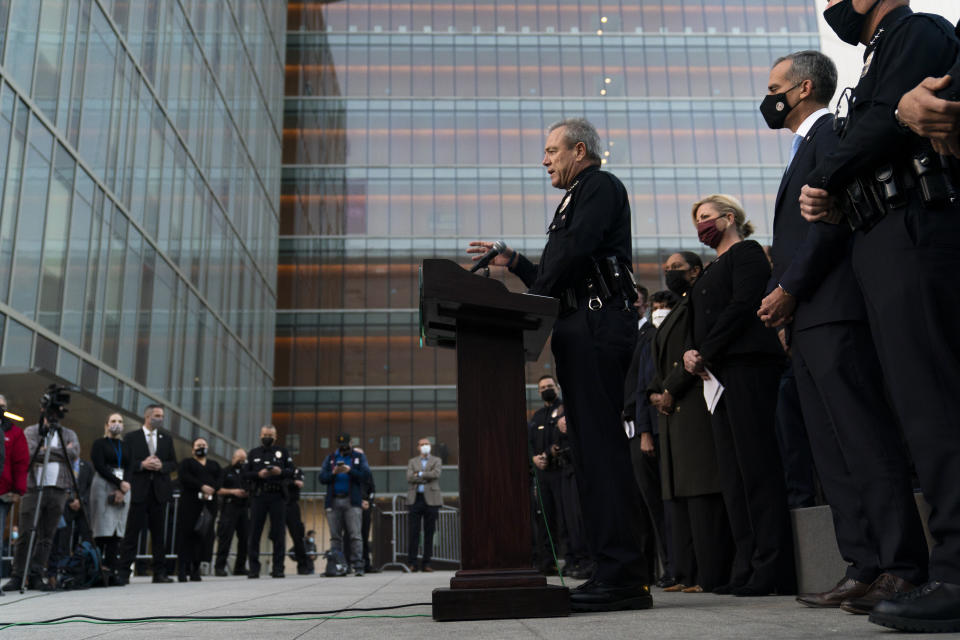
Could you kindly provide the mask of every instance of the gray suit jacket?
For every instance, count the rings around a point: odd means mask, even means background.
[[[417,456],[409,460],[407,471],[407,481],[410,485],[407,496],[407,505],[413,504],[416,499],[418,485],[424,485],[424,498],[427,505],[432,506],[441,506],[443,502],[439,484],[439,480],[442,470],[442,464],[439,457],[431,455],[427,459],[426,469],[422,469],[421,456]]]

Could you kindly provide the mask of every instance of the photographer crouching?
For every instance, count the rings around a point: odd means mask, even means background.
[[[19,590],[23,582],[24,571],[28,574],[27,588],[43,591],[53,590],[53,586],[43,579],[58,524],[63,513],[68,493],[73,486],[71,476],[73,463],[79,458],[79,441],[75,432],[66,427],[51,428],[51,421],[44,415],[41,426],[35,423],[25,429],[24,433],[31,456],[31,463],[27,480],[27,491],[20,502],[19,521],[24,533],[16,541],[11,579],[3,586],[4,591]],[[29,529],[33,524],[39,510],[29,571],[26,567],[31,537]]]

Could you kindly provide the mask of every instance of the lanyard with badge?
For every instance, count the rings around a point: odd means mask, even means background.
[[[113,443],[117,454],[117,468],[113,469],[113,475],[118,479],[122,481],[124,476],[122,460],[122,445],[119,443]]]

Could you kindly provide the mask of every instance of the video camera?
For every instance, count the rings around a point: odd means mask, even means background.
[[[70,394],[67,392],[73,389],[70,387],[64,387],[55,383],[49,385],[40,399],[40,404],[42,416],[50,425],[57,424],[64,417],[67,412],[66,405],[70,404]]]

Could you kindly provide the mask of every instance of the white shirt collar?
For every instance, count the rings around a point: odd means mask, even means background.
[[[639,319],[638,326],[638,330],[644,326],[648,321],[646,316],[642,315]]]
[[[146,437],[150,439],[151,435],[156,433],[156,428],[152,431],[150,431],[146,425],[142,425],[142,429]]]
[[[804,138],[805,138],[812,128],[815,123],[824,115],[829,115],[829,110],[825,108],[821,108],[808,116],[797,129],[796,134]]]

